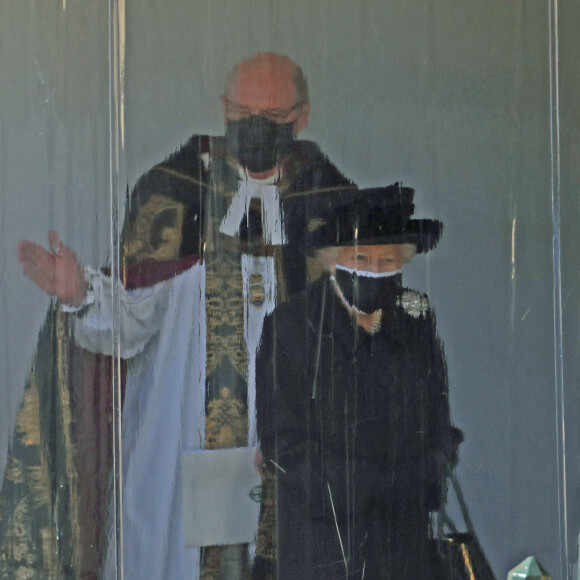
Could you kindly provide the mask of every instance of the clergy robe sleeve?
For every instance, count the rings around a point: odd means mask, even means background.
[[[119,283],[115,285],[111,277],[100,272],[91,270],[88,277],[91,289],[88,304],[78,312],[74,322],[74,336],[77,344],[90,352],[112,356],[114,347],[113,332],[118,324],[119,333],[120,357],[130,358],[141,352],[154,335],[159,331],[168,302],[171,280],[163,281],[149,287],[127,290]],[[114,319],[113,306],[115,298],[114,292],[119,292],[119,320]]]

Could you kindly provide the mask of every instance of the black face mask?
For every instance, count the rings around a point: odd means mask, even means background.
[[[236,157],[241,165],[248,170],[255,173],[263,172],[273,168],[279,160],[289,153],[294,136],[293,131],[293,123],[277,123],[261,115],[253,115],[236,121],[227,121],[225,137],[228,148]]]
[[[354,272],[337,265],[335,275],[335,279],[347,303],[363,313],[370,314],[382,308],[393,308],[402,288],[402,273],[388,273],[391,275],[372,275],[372,273]]]

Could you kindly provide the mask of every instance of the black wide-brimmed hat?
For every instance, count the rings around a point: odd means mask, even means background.
[[[418,254],[435,248],[442,234],[443,225],[440,221],[431,219],[411,219],[415,209],[413,201],[414,190],[396,183],[390,186],[366,189],[349,189],[321,192],[293,201],[303,204],[304,229],[300,246],[308,253],[324,247],[360,245],[397,244],[409,243],[416,245]]]

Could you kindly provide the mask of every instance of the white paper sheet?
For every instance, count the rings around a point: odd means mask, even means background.
[[[261,479],[254,466],[255,447],[237,448],[184,452],[182,459],[183,474],[182,479],[184,533],[186,547],[235,544],[255,541],[257,530],[259,511],[259,496]]]

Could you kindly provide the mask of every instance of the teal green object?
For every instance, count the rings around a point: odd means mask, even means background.
[[[551,580],[551,577],[545,569],[541,565],[535,557],[530,556],[514,568],[508,573],[507,580]]]

